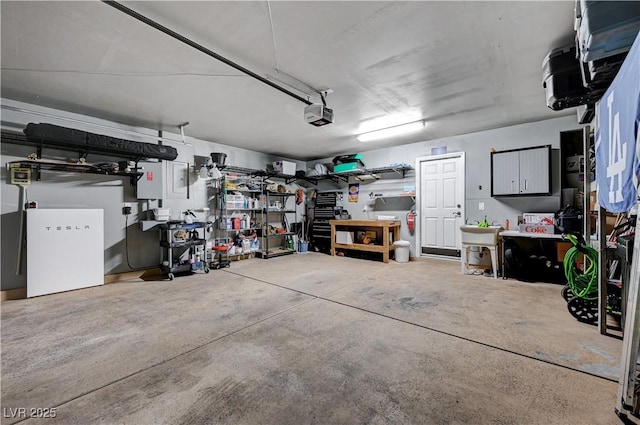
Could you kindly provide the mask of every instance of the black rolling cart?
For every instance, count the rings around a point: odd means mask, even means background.
[[[209,268],[206,259],[206,250],[205,252],[206,241],[200,232],[204,233],[207,223],[201,222],[187,223],[183,221],[170,221],[159,225],[161,233],[160,245],[163,249],[162,254],[161,271],[162,275],[172,281],[176,274],[191,274],[199,270],[209,273]]]

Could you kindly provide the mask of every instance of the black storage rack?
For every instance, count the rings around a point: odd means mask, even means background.
[[[41,181],[41,171],[47,171],[94,174],[128,177],[133,187],[143,174],[136,165],[141,160],[147,158],[145,155],[103,151],[99,151],[86,147],[60,144],[54,145],[49,145],[43,140],[36,140],[27,137],[23,134],[3,130],[0,135],[2,143],[30,146],[34,146],[36,150],[35,154],[28,159],[13,161],[6,164],[10,168],[30,168],[35,181]],[[102,163],[94,164],[86,162],[87,156],[93,153],[125,158],[136,163],[131,171],[124,171],[114,167],[115,163]],[[41,159],[44,148],[77,152],[78,156],[77,162],[70,162]]]
[[[272,173],[265,170],[252,169],[226,165],[218,165],[219,170],[229,173],[234,173],[251,176],[283,179],[287,185],[297,180],[304,180],[313,184],[317,184],[320,180],[331,180],[337,183],[340,181],[348,182],[349,177],[368,177],[375,180],[379,179],[381,174],[395,173],[401,178],[405,177],[407,172],[414,169],[409,165],[404,164],[400,165],[389,165],[391,166],[355,170],[346,172],[336,173],[330,172],[323,175],[308,176],[296,175],[284,175],[276,173]]]

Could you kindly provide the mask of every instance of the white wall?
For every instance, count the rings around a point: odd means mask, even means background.
[[[124,202],[131,203],[133,213],[128,217],[129,247],[129,258],[132,266],[138,268],[156,267],[160,262],[159,234],[157,229],[141,232],[138,221],[147,218],[147,209],[157,206],[157,202],[138,201],[128,178],[74,173],[42,172],[42,181],[34,181],[27,191],[28,199],[38,201],[39,208],[104,208],[104,249],[105,273],[109,274],[129,271],[125,256],[125,216],[121,215]],[[1,204],[1,290],[26,286],[25,265],[20,275],[16,275],[17,249],[19,240],[20,206],[24,201],[20,197],[19,188],[8,183],[7,162],[26,158],[28,154],[35,151],[35,147],[3,143],[1,147],[2,176],[0,184]],[[22,130],[28,122],[53,124],[140,142],[154,142],[153,138],[135,136],[134,134],[157,136],[157,130],[129,126],[63,111],[2,99],[2,130]],[[261,153],[187,137],[185,146],[178,133],[171,134],[164,132],[162,137],[176,141],[163,143],[177,148],[180,156],[175,160],[194,164],[193,155],[208,156],[212,152],[223,152],[227,154],[227,164],[248,168],[264,169],[267,164],[279,158]],[[163,206],[171,208],[173,217],[178,218],[180,210],[206,208],[208,195],[204,180],[198,180],[195,172],[190,174],[190,200],[166,199]],[[44,149],[43,159],[77,159],[77,154],[71,151]],[[123,159],[89,155],[88,162],[117,161]],[[294,160],[300,169],[304,169],[306,163]],[[208,219],[202,214],[197,218],[204,220]],[[125,135],[122,130],[135,133]],[[188,135],[188,126],[184,130]]]
[[[404,162],[414,166],[416,157],[429,156],[433,147],[445,146],[448,152],[464,151],[466,155],[466,218],[469,223],[480,221],[486,214],[488,221],[502,224],[508,218],[513,225],[521,212],[555,212],[560,206],[560,166],[559,162],[560,132],[579,129],[576,118],[572,115],[564,117],[440,139],[389,148],[364,151],[370,144],[363,144],[361,153],[368,168],[382,167],[393,163]],[[551,144],[554,151],[553,176],[552,196],[538,197],[491,198],[490,193],[491,184],[490,167],[490,149],[494,147],[496,151],[534,146]],[[360,200],[354,204],[346,201],[347,187],[343,183],[341,186],[345,194],[345,206],[354,218],[375,218],[376,211],[363,212],[364,205],[371,206],[373,201],[369,198],[368,193],[381,193],[385,196],[399,194],[405,185],[415,185],[415,172],[410,172],[405,179],[384,179],[368,184],[360,183]],[[411,255],[416,257],[415,236],[409,235],[406,226],[405,217],[407,210],[406,204],[402,204],[403,209],[383,211],[379,213],[399,216],[403,220],[402,237],[411,242]],[[331,157],[308,163],[308,167],[313,167],[317,162],[324,163],[331,162]],[[319,189],[337,189],[332,183],[323,182]],[[485,203],[485,210],[481,212],[478,208],[480,202]],[[375,204],[378,208],[382,205],[379,200]]]
[[[383,149],[362,151],[367,167],[372,168],[403,162],[414,166],[416,157],[429,155],[432,147],[445,146],[449,152],[466,151],[466,216],[469,222],[480,220],[486,214],[489,221],[503,222],[508,218],[515,224],[517,215],[524,211],[555,211],[559,206],[560,191],[558,174],[560,166],[556,159],[553,195],[548,197],[514,198],[490,198],[490,149],[502,150],[548,144],[559,150],[559,132],[580,128],[573,116],[555,119]],[[129,256],[132,267],[155,267],[159,262],[158,231],[141,232],[138,221],[146,218],[146,209],[156,207],[155,201],[148,204],[135,199],[135,192],[128,179],[122,177],[43,172],[42,181],[34,182],[28,189],[28,198],[39,202],[39,208],[103,208],[105,213],[105,270],[107,274],[129,271],[125,258],[125,219],[121,211],[124,202],[132,203],[133,211],[129,218]],[[120,130],[153,136],[157,135],[156,130],[129,126],[63,111],[2,99],[2,130],[21,130],[29,122],[49,123],[142,142],[154,142],[149,138],[123,134]],[[3,172],[0,184],[2,205],[1,210],[2,259],[1,286],[3,290],[25,286],[25,274],[15,275],[19,234],[19,188],[7,183],[6,162],[22,159],[35,150],[33,147],[4,144],[1,147]],[[369,193],[382,194],[386,197],[401,193],[404,186],[415,185],[415,174],[412,170],[404,179],[392,176],[373,183],[361,183],[359,202],[348,203],[345,184],[336,185],[327,181],[320,182],[318,190],[334,190],[340,187],[345,193],[345,206],[354,218],[374,218],[376,214],[398,215],[403,221],[410,205],[396,199],[385,205],[370,198]],[[166,133],[162,136],[175,141],[165,143],[176,147],[180,154],[178,161],[193,163],[193,155],[207,156],[212,152],[227,152],[227,164],[250,168],[263,169],[265,165],[279,158],[260,153],[187,137],[187,146],[183,145],[179,133]],[[207,206],[207,191],[203,181],[198,181],[194,172],[189,200],[166,200],[163,206],[170,207],[176,216],[178,212],[188,208],[195,209]],[[45,150],[43,158],[74,159],[74,152]],[[415,239],[403,225],[401,236],[412,243],[411,255],[416,256]],[[307,164],[297,160],[298,170],[313,166],[316,162],[331,162],[331,157]],[[88,161],[119,160],[115,158],[90,156]],[[478,202],[485,202],[485,212],[478,211]],[[20,108],[27,112],[18,112],[3,107]],[[369,211],[362,212],[366,205]]]

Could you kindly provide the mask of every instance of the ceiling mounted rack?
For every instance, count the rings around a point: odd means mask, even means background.
[[[396,166],[392,166],[355,170],[346,172],[334,173],[329,173],[329,176],[336,177],[347,183],[350,177],[361,178],[364,180],[378,180],[381,174],[396,173],[400,178],[404,178],[408,170],[413,170],[413,167],[406,165],[400,165]]]
[[[252,176],[257,177],[265,177],[269,174],[264,170],[261,170],[248,168],[240,167],[229,165],[217,165],[217,168],[221,171],[225,172],[227,174],[236,174]]]
[[[217,168],[226,173],[234,173],[259,177],[276,178],[284,180],[287,185],[296,181],[303,180],[315,185],[322,180],[331,180],[336,183],[341,181],[348,182],[350,177],[367,177],[367,180],[378,180],[381,174],[387,174],[394,173],[401,178],[405,178],[407,172],[414,169],[409,165],[403,165],[391,166],[357,170],[339,173],[334,173],[330,172],[326,174],[314,176],[299,176],[285,175],[267,172],[266,170],[261,170],[245,168],[227,165],[221,165]]]

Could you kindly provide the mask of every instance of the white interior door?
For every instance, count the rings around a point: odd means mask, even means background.
[[[464,157],[463,153],[448,155],[419,158],[420,177],[419,202],[419,230],[421,253],[426,254],[458,255],[460,248],[460,236],[459,227],[464,221]]]

